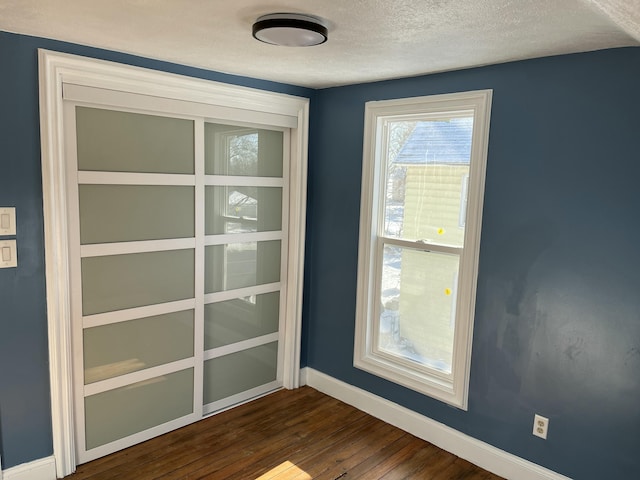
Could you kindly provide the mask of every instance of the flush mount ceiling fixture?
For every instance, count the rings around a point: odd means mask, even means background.
[[[309,15],[286,13],[275,13],[259,17],[253,25],[252,33],[254,38],[265,43],[282,46],[312,46],[321,44],[327,41],[328,37],[328,30],[319,19]]]

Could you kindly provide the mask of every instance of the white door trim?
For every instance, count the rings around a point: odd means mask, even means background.
[[[288,283],[286,289],[283,386],[287,389],[299,387],[301,321],[306,205],[309,99],[204,80],[39,49],[40,117],[47,299],[53,442],[57,476],[61,478],[72,473],[76,467],[74,431],[69,259],[69,248],[64,150],[63,89],[65,84],[102,88],[169,99],[195,102],[233,109],[241,109],[288,117],[295,123],[291,137],[290,208]]]

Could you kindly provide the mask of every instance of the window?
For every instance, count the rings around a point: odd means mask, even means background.
[[[491,98],[491,90],[366,103],[356,323],[354,366],[466,410],[474,310]]]

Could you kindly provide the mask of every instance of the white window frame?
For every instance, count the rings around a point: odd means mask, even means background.
[[[464,410],[468,409],[468,394],[478,266],[488,142],[492,90],[477,91],[382,101],[367,102],[365,106],[365,119],[360,230],[354,359],[355,367],[409,388]],[[379,299],[378,284],[382,269],[383,243],[390,243],[384,235],[384,200],[386,176],[386,122],[449,116],[458,112],[472,113],[474,119],[473,126],[464,247],[459,249],[460,261],[456,305],[455,304],[456,326],[454,337],[452,370],[449,374],[379,351],[376,344],[376,334],[379,323]],[[420,243],[396,239],[393,243],[411,248]],[[453,250],[444,246],[438,251]]]

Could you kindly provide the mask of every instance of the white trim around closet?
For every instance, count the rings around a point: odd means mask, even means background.
[[[136,94],[160,98],[169,103],[180,101],[193,102],[218,108],[221,113],[242,110],[238,115],[255,115],[291,127],[290,216],[288,245],[289,257],[285,314],[283,387],[294,388],[299,387],[301,321],[306,209],[307,163],[309,99],[216,82],[39,49],[40,116],[47,299],[53,442],[56,475],[61,478],[72,473],[76,466],[74,435],[72,356],[70,317],[69,248],[66,192],[65,188],[63,103],[64,95],[80,95],[88,89],[104,89],[122,93],[123,95]]]

